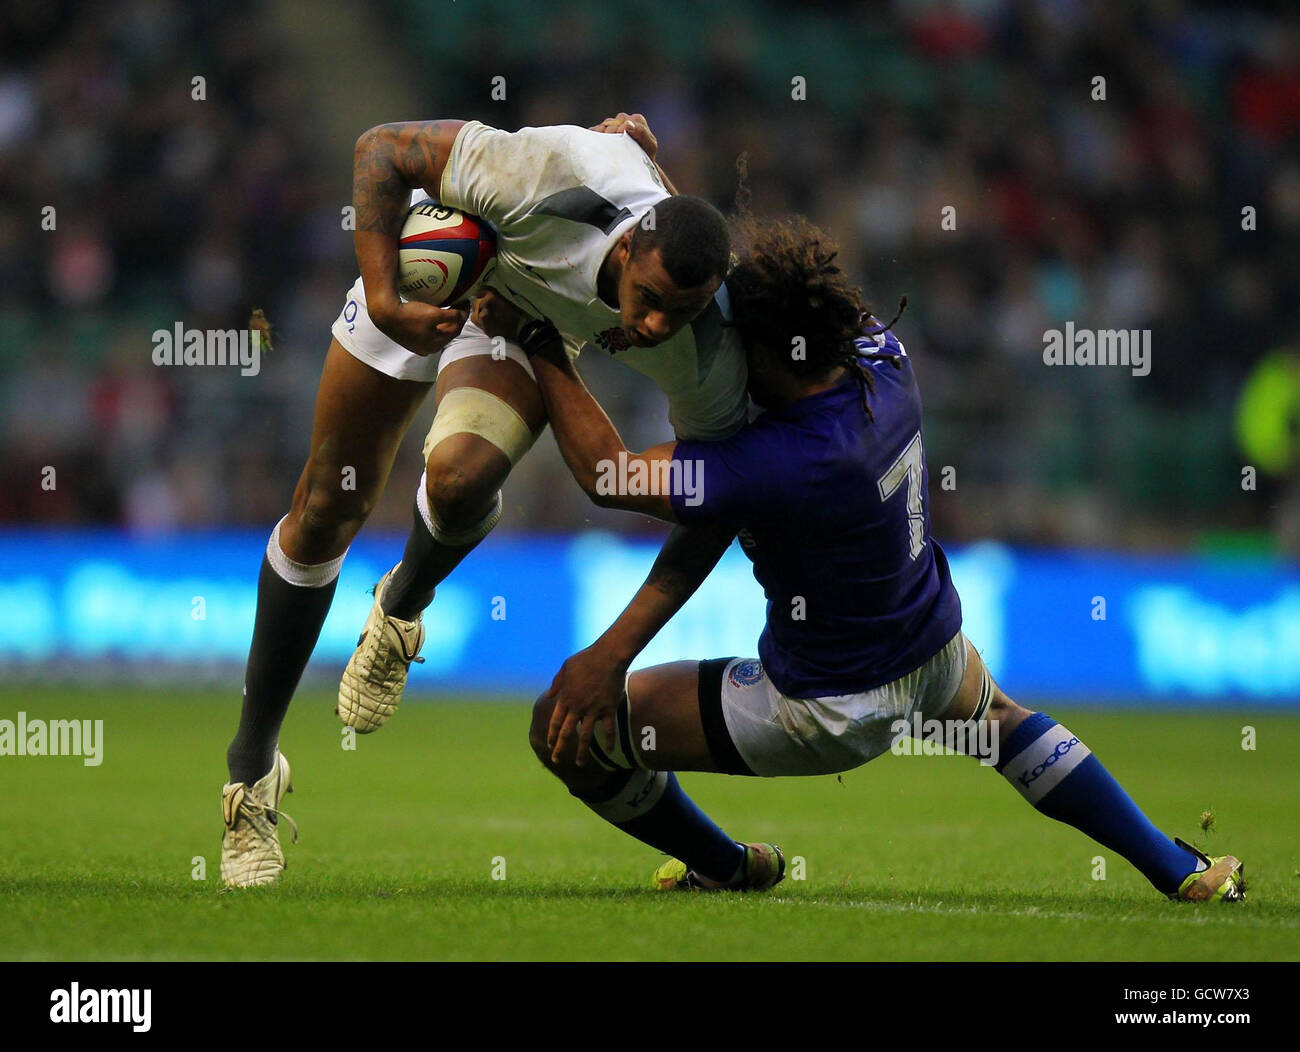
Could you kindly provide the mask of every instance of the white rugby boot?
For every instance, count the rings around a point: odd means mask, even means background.
[[[344,724],[353,728],[359,733],[370,733],[382,726],[395,712],[401,700],[412,662],[423,662],[418,655],[425,640],[425,631],[421,614],[413,621],[406,621],[384,614],[381,604],[384,589],[398,567],[394,567],[376,585],[374,602],[357,646],[344,671],[340,682],[336,712]]]
[[[286,758],[277,749],[272,769],[251,787],[242,782],[225,784],[222,791],[222,807],[225,830],[223,836],[220,872],[224,884],[229,887],[244,887],[275,883],[286,866],[278,831],[278,818],[283,817],[290,826],[293,842],[297,843],[298,833],[293,819],[278,808],[285,794],[292,791],[290,767]]]

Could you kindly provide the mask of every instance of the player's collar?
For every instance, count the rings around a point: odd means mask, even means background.
[[[785,403],[767,411],[775,419],[794,421],[821,410],[828,404],[833,404],[840,399],[850,396],[857,398],[856,379],[847,368],[843,377],[832,386],[794,401]]]
[[[714,298],[720,309],[722,316],[724,322],[729,324],[734,322],[734,320],[729,292],[724,279],[715,293]]]

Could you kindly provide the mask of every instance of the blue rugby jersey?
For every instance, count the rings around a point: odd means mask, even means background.
[[[869,398],[875,421],[864,415],[859,382],[851,374],[830,390],[767,412],[728,440],[717,442],[679,440],[673,459],[697,462],[701,487],[692,496],[675,492],[671,503],[680,522],[722,521],[734,524],[768,601],[766,625],[758,644],[759,657],[772,681],[786,697],[811,698],[862,692],[907,675],[939,651],[961,628],[960,604],[942,548],[931,538],[927,473],[923,454],[920,396],[909,359],[891,332],[881,338],[862,337],[859,349],[897,354],[901,369],[886,360],[869,361],[876,390]]]

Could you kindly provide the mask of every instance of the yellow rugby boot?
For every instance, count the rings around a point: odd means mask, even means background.
[[[1244,901],[1247,886],[1244,874],[1244,866],[1236,857],[1229,855],[1211,858],[1192,845],[1175,837],[1175,843],[1196,855],[1198,859],[1205,863],[1207,868],[1190,874],[1185,879],[1177,892],[1170,895],[1173,901],[1210,901],[1233,902]]]
[[[781,881],[785,874],[785,861],[782,852],[776,845],[761,843],[744,843],[745,852],[743,873],[737,883],[726,885],[716,884],[690,870],[680,860],[671,859],[656,869],[651,882],[657,890],[732,891],[766,891]]]

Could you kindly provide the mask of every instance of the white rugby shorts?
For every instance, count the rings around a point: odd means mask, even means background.
[[[941,718],[960,688],[968,660],[966,639],[961,632],[919,668],[898,679],[862,693],[811,699],[794,699],[784,696],[772,683],[758,659],[734,658],[700,662],[699,697],[702,723],[714,761],[723,772],[771,777],[830,774],[856,768],[889,750],[897,734],[895,721],[909,721],[918,710],[923,719]]]
[[[395,379],[430,382],[435,381],[441,369],[454,361],[477,355],[492,355],[492,341],[472,320],[468,320],[460,333],[439,353],[419,356],[392,340],[376,328],[367,313],[363,281],[359,276],[348,293],[343,309],[331,328],[333,337],[353,356],[378,371]],[[526,355],[514,342],[506,342],[505,357],[518,363],[535,380],[535,375]]]

